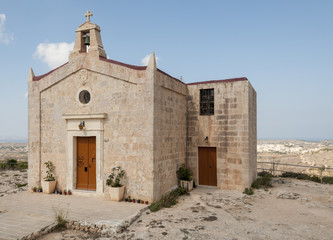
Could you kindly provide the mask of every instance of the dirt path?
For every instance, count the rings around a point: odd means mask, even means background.
[[[188,196],[182,197],[175,207],[168,209],[164,209],[155,213],[146,212],[123,233],[112,239],[179,239],[183,240],[190,239],[257,239],[333,239],[333,185],[323,185],[312,182],[290,179],[275,179],[274,188],[267,190],[257,190],[254,195],[250,196],[234,191],[219,190],[214,188],[197,188]],[[70,230],[45,235],[42,239],[109,239]]]

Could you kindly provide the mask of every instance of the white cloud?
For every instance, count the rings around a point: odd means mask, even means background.
[[[10,44],[8,43],[14,39],[13,34],[8,34],[6,31],[5,27],[6,15],[4,14],[0,14],[0,42],[2,42],[6,44]]]
[[[37,47],[36,51],[33,55],[38,58],[44,62],[48,64],[48,66],[52,69],[57,67],[67,62],[68,61],[68,57],[74,46],[74,42],[70,43],[62,42],[58,43],[40,43]]]
[[[141,60],[142,65],[147,66],[149,62],[150,58],[151,55],[149,54],[147,55],[142,59]],[[160,59],[158,56],[155,56],[156,62]]]

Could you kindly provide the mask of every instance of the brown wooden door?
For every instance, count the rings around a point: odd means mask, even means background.
[[[92,190],[96,190],[96,137],[78,137],[77,140],[77,184],[76,189]]]
[[[198,148],[199,156],[199,184],[202,185],[217,186],[217,174],[216,153],[216,148],[214,147],[200,147]]]

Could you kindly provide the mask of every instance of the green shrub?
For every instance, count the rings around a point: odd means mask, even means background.
[[[253,188],[245,188],[244,192],[242,193],[249,195],[253,195],[254,193],[252,189]]]
[[[179,196],[186,194],[188,194],[186,190],[186,189],[179,187],[178,188],[172,191],[167,194],[163,195],[161,199],[158,201],[152,203],[149,207],[149,209],[153,212],[157,211],[163,208],[169,208],[172,206],[177,204]]]
[[[7,162],[8,167],[13,169],[14,168],[17,166],[17,160],[15,159],[8,159]]]
[[[28,162],[18,162],[17,167],[20,169],[28,169]]]
[[[109,175],[107,181],[106,179],[106,184],[107,186],[116,187],[122,187],[122,184],[120,183],[121,179],[125,176],[125,171],[119,166],[117,167],[113,167],[112,169],[112,173]]]
[[[189,181],[193,180],[193,175],[192,171],[188,168],[186,168],[184,164],[179,168],[180,169],[176,171],[177,176],[179,180]]]
[[[44,180],[47,181],[54,181],[55,179],[53,171],[54,167],[53,163],[50,161],[48,161],[43,164],[45,164],[47,169],[46,172],[46,177],[44,177]]]
[[[286,173],[281,174],[281,177],[288,178],[294,178],[302,180],[307,180],[320,183],[321,181],[319,177],[317,176],[312,176],[302,173],[284,172]]]
[[[153,212],[155,212],[159,210],[160,208],[160,203],[158,202],[153,202],[149,207],[149,209]]]
[[[265,171],[262,171],[258,173],[258,176],[263,177],[267,177],[267,176],[271,177],[275,177],[269,172]]]
[[[27,186],[27,183],[22,184],[18,183],[16,183],[16,187],[18,188],[22,187]]]
[[[332,184],[333,184],[333,177],[323,177],[322,180],[323,183]]]
[[[265,188],[272,187],[271,180],[272,182],[272,177],[269,175],[265,175],[260,177],[259,177],[252,183],[251,187],[256,189],[263,188],[261,187]]]
[[[56,224],[57,222],[57,227],[60,228],[66,227],[65,226],[67,222],[68,212],[68,210],[62,209],[58,209],[54,207],[53,208],[54,213]]]

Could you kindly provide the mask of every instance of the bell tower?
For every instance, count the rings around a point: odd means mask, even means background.
[[[101,30],[99,26],[95,24],[90,22],[90,17],[94,15],[89,11],[85,14],[86,19],[87,18],[86,22],[79,26],[77,30],[76,31],[76,38],[73,50],[70,54],[69,59],[69,61],[78,56],[81,56],[83,53],[88,55],[89,56],[98,58],[99,56],[104,57],[106,58],[106,54],[104,50],[100,34]]]

